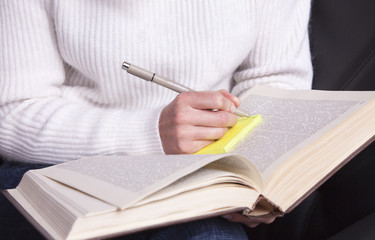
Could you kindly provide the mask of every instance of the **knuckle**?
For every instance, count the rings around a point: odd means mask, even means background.
[[[224,89],[219,89],[218,92],[225,93],[229,93],[228,90]]]
[[[188,92],[185,92],[178,94],[175,99],[175,101],[174,99],[176,105],[178,106],[182,106],[186,104],[187,99],[189,96]]]
[[[174,117],[173,121],[175,123],[173,124],[179,125],[184,123],[185,121],[185,114],[181,111],[176,111]]]
[[[175,129],[175,134],[178,139],[184,138],[186,136],[186,132],[185,128],[181,126],[177,126]]]
[[[228,125],[229,123],[230,117],[228,113],[224,112],[219,112],[218,123],[220,127],[223,127]]]
[[[189,99],[194,98],[196,93],[191,91],[186,91],[188,92],[183,92],[178,94],[176,98],[179,102],[184,103],[186,103]]]
[[[238,119],[236,115],[232,113],[224,112],[222,112],[225,117],[223,117],[226,122],[225,123],[226,125],[224,126],[232,126],[236,124]]]
[[[223,137],[228,130],[228,128],[224,127],[220,128],[215,129],[215,133],[214,131],[212,134],[209,135],[213,136],[209,139],[219,139]]]
[[[228,130],[228,128],[222,128],[221,135],[219,138],[223,137],[225,135]]]
[[[215,108],[223,109],[222,108],[224,107],[225,103],[225,99],[223,95],[217,92],[215,92],[213,98],[212,97],[213,101],[214,105],[215,103]]]
[[[191,141],[181,140],[183,141],[178,141],[176,146],[179,153],[184,154],[192,153],[191,150]]]
[[[233,126],[237,123],[238,119],[238,117],[234,114],[229,114],[230,118],[228,126]]]
[[[184,146],[182,142],[180,141],[179,140],[176,144],[176,148],[178,153],[182,153],[184,148]]]

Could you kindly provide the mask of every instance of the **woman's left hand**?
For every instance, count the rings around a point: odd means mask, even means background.
[[[268,217],[270,216],[264,217],[250,218],[243,215],[239,213],[229,213],[231,214],[226,214],[222,216],[224,218],[232,222],[237,222],[246,225],[247,227],[254,228],[260,224],[263,223],[269,224],[273,222],[274,221],[276,217]]]

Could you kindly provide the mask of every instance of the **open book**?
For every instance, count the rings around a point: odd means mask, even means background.
[[[20,211],[48,238],[65,239],[99,238],[131,233],[147,229],[219,215],[230,212],[239,211],[248,216],[271,215],[281,216],[290,211],[331,175],[374,139],[375,131],[375,92],[343,92],[282,90],[258,86],[243,95],[241,108],[252,114],[260,114],[263,120],[227,154],[213,155],[177,155],[105,156],[91,157],[46,168],[27,172],[16,189],[7,190],[5,194]]]

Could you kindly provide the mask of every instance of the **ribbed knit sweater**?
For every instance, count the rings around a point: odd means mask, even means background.
[[[196,90],[208,90],[227,89],[238,95],[257,84],[265,84],[282,88],[311,88],[312,71],[308,39],[309,0],[83,0],[0,0],[0,154],[10,159],[27,162],[58,163],[92,155],[105,155],[163,153],[158,127],[158,121],[161,110],[176,97],[176,93],[130,75],[120,68],[124,60],[157,73]]]

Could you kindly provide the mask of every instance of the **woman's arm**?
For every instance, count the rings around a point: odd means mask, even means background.
[[[107,79],[108,75],[117,75],[111,64],[103,59],[96,59],[98,53],[105,55],[104,51],[112,46],[106,45],[95,46],[101,42],[93,41],[85,35],[86,27],[90,27],[91,32],[97,32],[89,37],[102,39],[98,28],[81,24],[91,24],[91,21],[67,26],[61,21],[55,26],[56,19],[65,11],[55,11],[54,1],[40,0],[5,0],[0,2],[0,46],[2,54],[0,62],[0,154],[20,161],[31,162],[57,163],[91,155],[143,154],[152,153],[193,153],[223,135],[228,128],[236,123],[236,117],[232,112],[233,107],[238,106],[240,100],[225,91],[184,93],[180,95],[165,108],[145,106],[146,110],[141,107],[127,107],[134,110],[123,110],[116,101],[113,106],[107,106],[98,100],[96,104],[89,101],[96,101],[96,96],[101,97],[100,93],[106,91],[107,96],[114,92],[117,94],[113,101],[123,97],[139,103],[141,97],[150,93],[150,88],[133,87],[133,91],[109,91],[112,89],[129,87],[132,81],[127,81],[127,86],[123,85],[125,79]],[[93,78],[93,85],[81,84],[79,79],[72,83],[69,75],[76,66],[68,65],[68,60],[79,62],[76,73],[83,75],[99,75],[102,81],[96,86]],[[82,92],[90,93],[90,100],[84,101],[76,95]],[[78,48],[91,47],[93,52],[88,52],[90,59]],[[97,17],[90,12],[81,11],[85,18]],[[85,71],[88,65],[92,68],[102,68],[89,71]],[[74,89],[76,96],[68,95]],[[111,71],[104,72],[99,70],[109,69],[110,65]],[[213,112],[206,109],[224,110]],[[73,45],[78,39],[80,44]],[[164,96],[154,94],[162,99]],[[73,31],[77,26],[79,31]],[[126,92],[127,96],[120,96]],[[70,21],[73,16],[67,17]],[[122,38],[115,41],[121,42]],[[77,6],[73,5],[77,11]]]
[[[308,27],[310,12],[310,0],[285,0],[281,1],[275,0],[269,1],[260,1],[255,12],[258,15],[257,22],[258,33],[254,47],[247,57],[243,62],[234,76],[236,84],[232,92],[236,95],[240,95],[250,88],[256,85],[269,85],[274,87],[292,89],[307,89],[311,88],[312,82],[312,68],[309,44]]]
[[[55,163],[67,161],[90,155],[102,154],[106,155],[115,154],[135,154],[157,152],[163,152],[158,130],[158,119],[161,109],[128,112],[118,108],[106,109],[66,99],[63,94],[65,77],[64,63],[60,55],[54,27],[54,20],[49,12],[52,7],[48,5],[54,1],[36,0],[1,0],[0,5],[0,150],[0,155],[26,162],[36,162]]]

